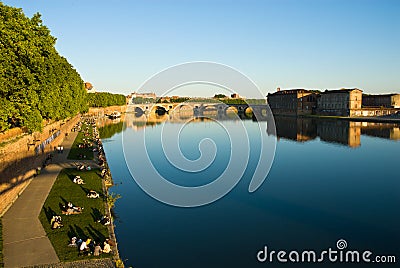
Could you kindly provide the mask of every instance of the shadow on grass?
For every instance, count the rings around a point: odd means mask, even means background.
[[[86,195],[88,194],[90,190],[88,188],[84,187],[81,185],[80,184],[80,188],[84,191]]]
[[[55,211],[49,206],[46,208],[47,207],[43,207],[44,211],[46,215],[46,217],[49,223],[51,222],[52,217],[57,215]]]
[[[70,181],[73,182],[73,181],[76,176],[77,175],[70,174],[68,175],[67,175]]]
[[[91,217],[92,215],[93,221],[95,221],[96,222],[101,219],[103,215],[102,214],[99,209],[96,208],[92,208]]]
[[[80,227],[75,224],[74,225],[76,232],[77,233],[79,238],[86,239],[88,238],[87,234],[86,236],[84,230]]]
[[[64,198],[61,196],[60,197],[66,207],[67,203],[68,205],[68,201]]]
[[[105,241],[106,238],[103,233],[102,233],[96,229],[90,224],[89,223],[89,227],[86,227],[87,230],[89,234],[94,240],[94,241],[99,242]]]

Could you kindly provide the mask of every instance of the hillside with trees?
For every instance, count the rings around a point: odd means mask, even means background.
[[[25,126],[30,132],[41,130],[44,119],[59,120],[73,116],[78,113],[88,111],[87,96],[81,77],[69,62],[56,51],[55,47],[56,39],[50,33],[49,29],[42,24],[41,16],[37,13],[31,18],[26,17],[21,9],[7,6],[0,2],[0,124],[0,131],[17,126]]]

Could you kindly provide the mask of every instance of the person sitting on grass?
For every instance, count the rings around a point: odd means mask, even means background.
[[[99,244],[97,243],[94,249],[94,251],[93,255],[95,256],[99,256],[102,252],[102,250]]]
[[[79,176],[75,176],[73,180],[73,182],[79,185],[85,184],[82,178],[78,175]]]
[[[87,253],[89,251],[89,247],[88,246],[87,241],[82,241],[82,243],[80,245],[79,249],[80,253]],[[90,242],[90,239],[87,240]]]
[[[53,229],[57,229],[63,227],[61,216],[53,216],[50,222],[51,228]]]
[[[102,217],[101,219],[96,222],[98,222],[104,225],[109,225],[111,222],[110,218],[107,216],[102,216]]]
[[[110,244],[108,243],[108,239],[104,242],[104,246],[102,251],[104,252],[102,253],[110,253],[112,250]]]
[[[76,214],[80,214],[84,208],[82,207],[75,206],[70,202],[68,202],[67,206],[64,206],[64,210],[61,212],[66,215]]]
[[[70,243],[67,245],[70,247],[77,247],[78,245],[77,241],[77,237],[73,236],[75,237],[72,237]]]
[[[99,198],[99,194],[95,191],[94,190],[90,190],[88,194],[87,195],[88,198]]]

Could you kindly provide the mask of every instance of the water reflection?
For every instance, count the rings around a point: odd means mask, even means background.
[[[325,119],[304,118],[288,117],[281,117],[275,116],[276,133],[278,138],[284,138],[300,142],[304,142],[316,139],[318,136],[320,140],[331,143],[335,143],[351,147],[357,147],[361,146],[361,135],[365,135],[394,140],[400,140],[400,131],[399,124],[364,122],[354,122],[345,120]],[[271,129],[267,129],[268,134],[272,134]]]
[[[393,140],[400,140],[400,124],[390,123],[356,122],[344,120],[288,117],[280,116],[275,116],[276,137],[292,140],[299,142],[306,142],[318,138],[322,141],[343,145],[355,148],[361,146],[361,135],[364,135]],[[136,131],[139,131],[147,127],[154,127],[164,122],[175,123],[184,123],[190,120],[192,123],[216,120],[254,120],[251,115],[231,113],[223,114],[214,112],[210,112],[204,115],[206,117],[196,117],[191,113],[184,113],[165,114],[159,115],[155,113],[147,114],[128,113],[122,115],[121,119],[113,120],[106,118],[100,119],[98,125],[102,137],[107,138],[121,132],[126,128],[130,128]],[[272,129],[266,128],[269,135],[273,134]],[[268,128],[272,125],[267,124]]]
[[[119,244],[120,254],[129,267],[261,267],[256,258],[257,251],[265,245],[275,249],[313,249],[321,251],[334,246],[339,238],[346,239],[353,249],[371,250],[377,254],[394,254],[398,248],[400,219],[398,214],[399,194],[398,168],[396,164],[398,151],[397,144],[380,139],[399,139],[399,125],[314,119],[308,118],[276,117],[277,136],[283,139],[277,149],[275,161],[266,181],[258,191],[250,195],[247,190],[257,164],[257,157],[251,157],[242,179],[232,191],[219,201],[200,208],[178,208],[165,205],[148,196],[134,181],[125,161],[123,150],[123,134],[118,132],[112,139],[104,139],[104,146],[116,186],[111,189],[122,196],[115,209],[121,218],[115,229]],[[153,135],[160,133],[161,123],[168,121],[176,127],[190,119],[197,124],[189,124],[181,144],[182,151],[194,160],[199,154],[197,141],[207,134],[217,135],[220,129],[217,124],[201,123],[204,119],[182,114],[178,117],[168,114],[162,116],[126,114],[124,119],[127,127],[123,132],[133,151],[143,128],[147,127],[149,142],[148,151],[160,173],[182,185],[197,185],[207,183],[217,176],[230,160],[223,152],[229,153],[228,139],[219,139],[218,145],[227,151],[219,150],[214,164],[207,174],[196,173],[196,179],[190,180],[167,163]],[[249,132],[251,152],[256,152],[261,147],[256,135],[257,125],[250,117],[244,124]],[[340,144],[347,146],[359,146],[363,142],[363,147],[356,150],[347,150],[343,147],[326,146],[325,142]],[[112,121],[105,121],[105,128],[111,129],[108,133],[122,130]],[[143,162],[140,158],[134,162],[138,167]],[[364,137],[360,140],[361,135],[369,135],[380,138]],[[154,258],[155,245],[159,250]],[[306,146],[297,146],[301,141]]]

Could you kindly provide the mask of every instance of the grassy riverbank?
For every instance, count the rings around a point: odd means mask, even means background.
[[[86,148],[79,148],[79,145],[85,143],[85,139],[87,141],[93,142],[93,128],[92,126],[87,124],[83,124],[73,144],[68,156],[68,159],[76,160],[80,160],[84,159],[79,157],[80,155],[84,155],[86,156],[85,160],[92,160],[94,156],[93,150],[93,146],[89,146]]]
[[[40,214],[39,218],[61,262],[98,258],[112,258],[111,254],[101,254],[100,257],[88,256],[78,256],[78,248],[68,246],[70,239],[75,236],[82,239],[91,238],[102,244],[109,235],[107,227],[96,221],[104,214],[104,199],[102,187],[102,181],[99,175],[99,170],[85,171],[78,171],[74,169],[65,169],[60,173],[53,186],[47,198]],[[76,206],[84,207],[83,212],[76,215],[62,215],[62,211],[61,207],[68,202],[71,202]],[[55,230],[51,229],[50,222],[53,215],[61,215],[64,227]],[[100,198],[96,199],[87,198],[86,195],[89,190],[94,190],[100,194]],[[84,186],[73,183],[73,179],[78,174],[85,182]]]

